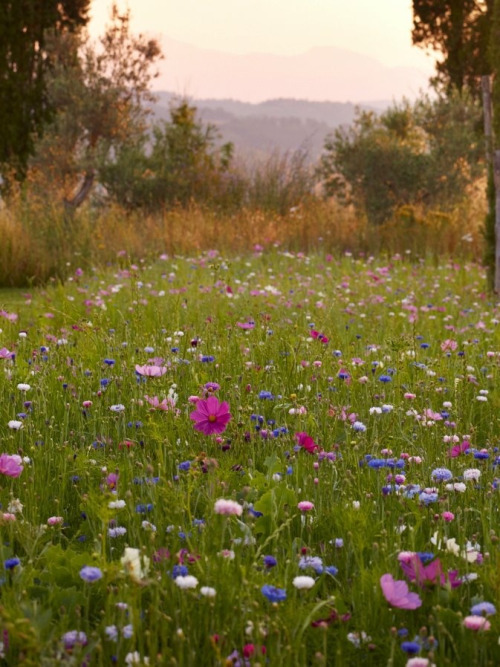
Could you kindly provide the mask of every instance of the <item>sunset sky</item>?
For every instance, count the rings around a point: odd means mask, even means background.
[[[148,33],[158,38],[165,37],[196,47],[231,54],[265,53],[279,55],[298,55],[314,47],[332,46],[371,56],[386,66],[406,66],[419,68],[426,74],[432,74],[434,58],[411,45],[412,10],[411,0],[182,0],[117,0],[118,8],[130,8],[134,32]],[[94,36],[100,33],[109,15],[111,0],[92,0],[90,32]]]

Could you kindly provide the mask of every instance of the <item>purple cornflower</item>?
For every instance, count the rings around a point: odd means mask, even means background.
[[[90,583],[98,580],[102,578],[103,574],[101,570],[97,567],[91,566],[84,566],[80,571],[80,577],[85,581]]]

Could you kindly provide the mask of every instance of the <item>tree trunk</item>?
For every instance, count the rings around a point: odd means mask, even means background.
[[[64,205],[67,212],[71,212],[75,210],[83,203],[91,191],[95,178],[95,171],[92,169],[88,169],[85,173],[84,177],[77,191],[70,199],[66,198],[64,200]]]
[[[495,270],[494,289],[497,294],[500,293],[500,150],[495,150],[493,158],[495,193]]]
[[[486,161],[488,168],[492,163],[492,150],[493,142],[492,119],[492,111],[491,78],[488,74],[481,78],[482,86],[483,112],[484,122],[485,146]]]

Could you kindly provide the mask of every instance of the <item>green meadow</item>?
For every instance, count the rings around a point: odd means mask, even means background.
[[[30,292],[2,292],[0,316],[0,503],[2,566],[0,593],[1,661],[2,665],[419,665],[498,665],[500,627],[496,608],[500,602],[499,531],[499,313],[496,299],[486,292],[484,270],[471,263],[444,261],[437,265],[395,254],[384,261],[365,256],[292,253],[270,246],[247,255],[226,257],[214,250],[191,256],[163,256],[134,263],[122,256],[121,268],[76,270],[66,282]]]

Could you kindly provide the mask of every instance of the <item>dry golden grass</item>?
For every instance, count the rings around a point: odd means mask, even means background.
[[[484,183],[479,183],[467,195],[462,204],[450,213],[436,211],[426,212],[407,206],[398,210],[393,219],[381,226],[371,226],[353,209],[312,197],[284,215],[243,208],[236,213],[223,213],[193,205],[190,209],[169,210],[160,215],[146,216],[141,212],[127,213],[117,207],[97,208],[85,206],[70,219],[60,205],[48,205],[40,199],[24,200],[19,198],[0,209],[0,285],[20,286],[43,283],[52,277],[62,278],[78,266],[86,267],[113,263],[120,254],[135,259],[161,254],[189,254],[212,248],[228,253],[251,251],[256,244],[266,247],[276,244],[283,249],[306,252],[317,251],[336,254],[348,251],[354,253],[387,254],[411,252],[412,256],[444,255],[481,260],[483,247],[482,228],[486,210]]]

